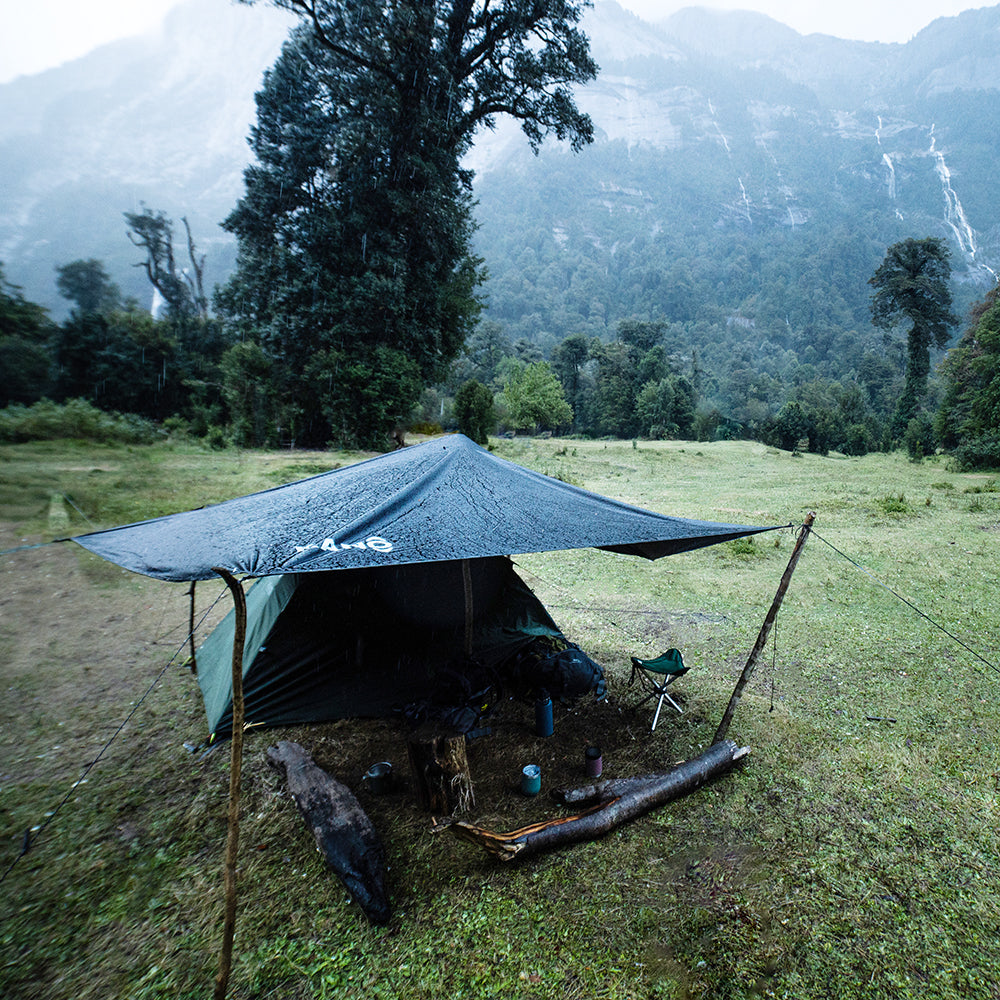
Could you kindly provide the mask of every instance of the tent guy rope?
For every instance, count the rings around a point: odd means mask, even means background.
[[[914,604],[887,585],[879,580],[866,568],[818,534],[813,532],[816,538],[858,569],[878,586],[887,591],[929,623],[946,635],[991,670],[1000,674],[1000,667],[988,660]]]

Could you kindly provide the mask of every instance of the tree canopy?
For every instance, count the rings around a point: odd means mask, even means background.
[[[568,427],[573,418],[573,411],[565,399],[561,385],[547,362],[542,361],[525,364],[513,360],[508,369],[501,398],[506,409],[506,422],[515,430],[533,432],[538,429],[557,430],[561,427]]]
[[[937,437],[945,447],[953,449],[960,466],[964,468],[990,468],[1000,466],[1000,286],[995,286],[973,312],[972,321],[957,346],[949,352],[941,367],[945,389],[935,426]]]
[[[25,299],[21,287],[8,283],[0,263],[0,406],[15,403],[31,402],[40,397],[49,387],[52,367],[47,343],[53,332],[53,326],[45,309]]]
[[[585,4],[582,0],[479,2],[472,0],[404,0],[387,6],[351,0],[274,0],[302,18],[257,96],[257,121],[249,139],[257,161],[245,171],[246,193],[224,224],[238,239],[237,270],[218,298],[219,307],[243,336],[256,340],[274,365],[274,404],[307,442],[381,445],[390,426],[405,419],[425,383],[441,379],[473,329],[481,307],[476,290],[484,275],[470,244],[474,229],[471,175],[460,163],[479,128],[492,127],[500,114],[516,118],[534,148],[549,134],[578,148],[592,139],[592,123],[575,107],[569,87],[596,75],[586,38],[576,26]],[[379,399],[371,397],[372,379],[380,383]]]
[[[107,312],[119,306],[121,302],[121,291],[108,274],[102,261],[93,258],[76,260],[56,267],[57,287],[62,296],[72,302],[81,313],[85,314]]]
[[[198,254],[187,218],[181,218],[185,229],[189,267],[183,267],[176,258],[174,247],[173,222],[161,211],[154,211],[143,204],[141,212],[125,212],[124,217],[128,226],[128,239],[136,246],[145,251],[145,260],[134,266],[143,268],[150,282],[163,298],[171,315],[178,318],[195,317],[204,320],[208,314],[208,301],[203,288],[205,256]]]
[[[930,347],[946,347],[951,330],[959,319],[951,312],[952,298],[949,283],[951,273],[950,252],[944,239],[930,237],[920,240],[910,238],[890,246],[882,263],[869,281],[874,290],[871,299],[872,322],[878,328],[889,331],[905,321],[910,324],[907,336],[907,361],[904,387],[893,418],[892,429],[894,437],[898,439],[916,413],[930,373]]]

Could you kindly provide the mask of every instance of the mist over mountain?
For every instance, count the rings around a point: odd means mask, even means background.
[[[160,32],[112,43],[64,66],[0,85],[0,256],[10,280],[23,286],[26,295],[59,313],[65,308],[55,289],[54,266],[90,256],[107,262],[109,272],[125,291],[149,302],[151,290],[142,272],[130,266],[141,258],[128,242],[122,212],[139,210],[140,202],[190,220],[200,249],[208,253],[206,280],[210,285],[224,278],[236,255],[233,240],[218,225],[242,194],[242,171],[250,156],[245,139],[255,115],[254,96],[264,72],[277,58],[292,19],[268,6],[241,7],[224,0],[196,0],[169,13]]]
[[[868,280],[890,243],[911,236],[945,236],[952,246],[959,306],[981,297],[1000,270],[1000,206],[993,177],[1000,150],[1000,6],[937,20],[905,45],[855,42],[799,33],[760,14],[688,8],[653,26],[606,0],[599,0],[584,22],[602,73],[577,98],[596,123],[597,142],[580,154],[547,145],[536,158],[510,121],[481,136],[468,159],[477,174],[478,248],[489,269],[489,313],[513,338],[526,337],[547,348],[573,333],[605,335],[628,316],[742,328],[753,341],[803,350],[834,330],[867,327]],[[66,307],[55,291],[54,266],[79,258],[98,257],[126,291],[147,302],[151,294],[126,236],[122,213],[147,205],[190,220],[199,248],[208,253],[207,284],[222,280],[235,257],[232,239],[218,227],[242,192],[241,172],[249,156],[245,139],[254,116],[253,94],[278,52],[290,21],[271,8],[234,6],[224,0],[199,0],[172,12],[160,33],[106,46],[66,66],[0,86],[0,256],[8,278],[59,316]]]

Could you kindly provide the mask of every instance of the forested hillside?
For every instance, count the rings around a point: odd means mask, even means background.
[[[956,344],[971,306],[981,303],[1000,271],[1000,201],[995,196],[994,166],[1000,157],[1000,6],[937,20],[906,45],[880,45],[801,35],[761,15],[690,8],[652,26],[601,0],[583,20],[601,73],[574,93],[594,124],[595,142],[576,153],[550,141],[534,156],[517,127],[501,118],[477,136],[465,162],[475,173],[475,248],[485,267],[483,320],[447,380],[428,389],[415,420],[449,422],[453,395],[471,377],[495,393],[502,427],[520,410],[509,385],[514,370],[547,362],[574,414],[561,428],[588,434],[744,434],[769,438],[790,404],[807,410],[800,437],[827,447],[849,447],[816,427],[850,428],[858,450],[890,444],[889,419],[904,379],[907,331],[872,327],[869,282],[890,246],[906,240],[941,239],[949,247]],[[74,261],[98,262],[130,310],[144,310],[152,294],[122,214],[148,207],[174,221],[180,247],[180,219],[189,220],[209,292],[229,274],[235,256],[232,238],[218,226],[238,200],[254,91],[289,27],[267,5],[247,8],[212,0],[175,11],[162,35],[109,47],[66,67],[0,88],[8,112],[0,128],[0,256],[8,292],[40,304],[61,321],[73,303],[56,288],[59,269]],[[155,351],[119,324],[105,369],[120,371],[115,352],[139,351],[126,369],[166,378],[162,336]],[[187,328],[173,338],[192,367],[202,338],[217,363],[234,331],[214,328],[207,338]],[[204,427],[226,410],[204,371],[192,383],[212,403],[194,423]],[[73,385],[109,387],[107,377],[77,372]],[[140,384],[104,396],[102,404],[143,395]],[[247,356],[231,369],[249,387],[254,360]],[[933,376],[924,408],[929,421],[942,388]]]

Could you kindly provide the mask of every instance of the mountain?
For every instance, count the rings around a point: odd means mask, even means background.
[[[225,0],[196,0],[171,12],[159,32],[107,45],[62,67],[0,86],[0,254],[8,279],[23,286],[26,295],[60,313],[64,306],[55,291],[54,266],[76,259],[93,257],[103,260],[126,292],[148,301],[151,289],[142,274],[128,265],[141,259],[127,241],[122,212],[139,210],[140,202],[190,220],[199,246],[208,255],[207,282],[221,281],[235,257],[232,239],[217,226],[242,193],[242,170],[250,155],[245,140],[255,113],[253,96],[267,67],[276,59],[291,22],[290,17],[269,7],[236,6]]]
[[[981,297],[1000,269],[1000,201],[994,197],[994,166],[1000,156],[1000,6],[936,20],[905,45],[850,42],[822,35],[804,36],[760,14],[687,8],[656,24],[645,23],[608,0],[600,0],[584,21],[602,74],[577,97],[596,123],[597,142],[580,154],[547,145],[536,158],[510,121],[481,136],[468,159],[477,174],[479,249],[489,268],[489,312],[510,334],[550,347],[571,333],[607,335],[624,316],[665,318],[677,324],[746,330],[757,352],[811,347],[817,360],[835,349],[837,331],[867,328],[868,279],[890,243],[909,236],[944,235],[952,244],[960,305]],[[208,252],[207,283],[219,282],[233,263],[234,244],[218,225],[239,198],[255,89],[279,50],[290,20],[267,6],[235,6],[225,0],[197,0],[171,13],[159,33],[106,46],[69,65],[0,86],[0,254],[7,278],[59,316],[66,306],[55,293],[54,266],[79,258],[101,258],[126,291],[147,300],[149,295],[121,216],[144,203],[190,221],[200,250]]]
[[[781,377],[781,351],[832,365],[839,376],[880,340],[870,329],[867,282],[890,244],[907,237],[942,236],[952,246],[956,297],[960,313],[995,282],[1000,263],[1000,206],[994,197],[993,174],[1000,148],[999,6],[936,21],[905,45],[850,42],[822,35],[804,36],[760,14],[687,8],[654,26],[643,25],[611,4],[598,4],[588,25],[602,75],[579,96],[598,128],[600,140],[578,157],[549,147],[536,159],[505,137],[495,137],[475,151],[482,253],[490,266],[490,313],[512,338],[525,337],[549,348],[569,334],[607,335],[623,317],[663,318],[686,327],[686,346],[708,354],[713,340],[730,348],[732,327],[744,330],[749,363]],[[850,350],[839,338],[843,331],[859,331]],[[722,333],[692,334],[699,323]]]

